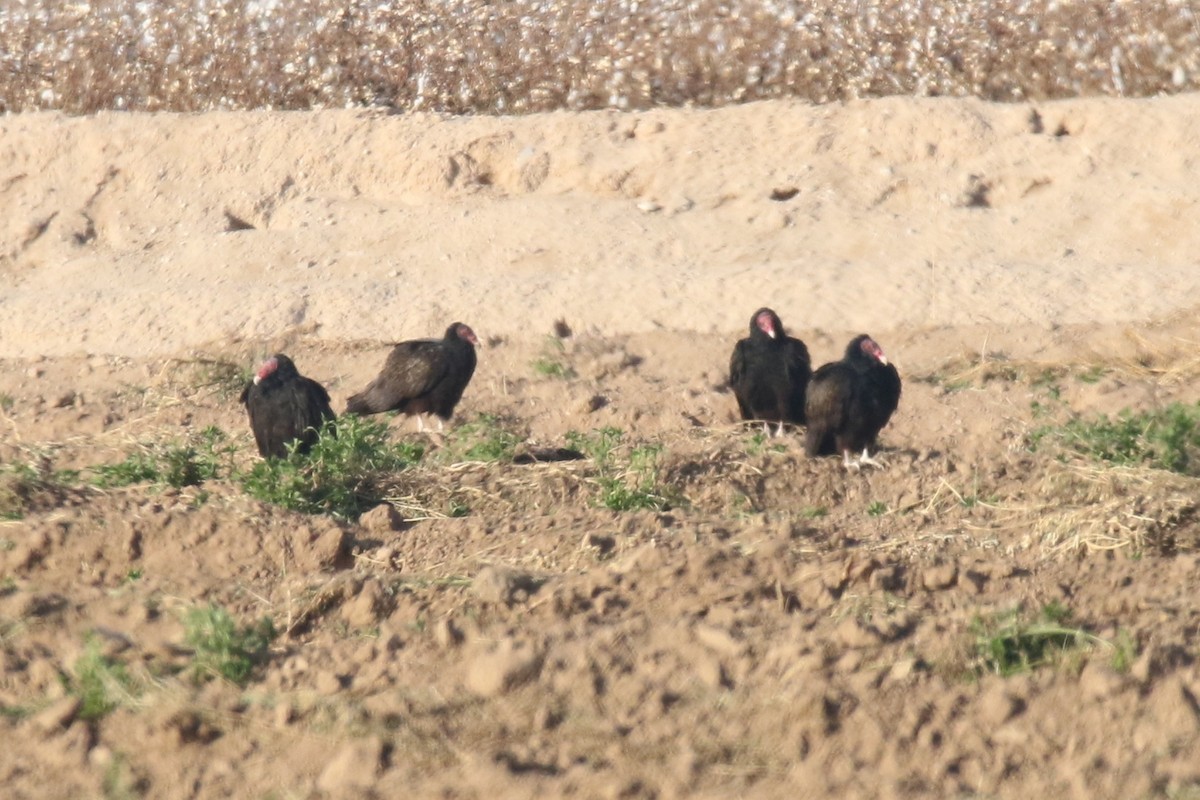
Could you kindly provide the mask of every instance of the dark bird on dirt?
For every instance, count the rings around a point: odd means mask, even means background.
[[[743,420],[764,420],[764,432],[770,433],[770,422],[778,423],[776,435],[782,435],[784,423],[801,424],[805,423],[805,396],[811,373],[810,357],[804,342],[787,335],[777,314],[769,308],[760,308],[751,318],[749,336],[738,341],[731,355],[729,383],[735,395]]]
[[[477,337],[469,326],[457,321],[448,327],[443,338],[405,341],[395,345],[389,354],[379,375],[361,392],[349,397],[346,413],[371,414],[394,410],[417,416],[419,429],[424,430],[423,414],[432,413],[438,417],[438,430],[442,429],[444,421],[448,421],[475,371]]]
[[[241,394],[240,400],[246,406],[251,426],[260,454],[264,457],[286,458],[288,444],[297,440],[296,451],[306,454],[316,441],[324,421],[335,419],[328,393],[318,382],[300,375],[291,359],[283,354],[276,354],[265,361]]]
[[[867,465],[879,467],[884,465],[870,456],[870,449],[876,445],[877,436],[897,408],[901,393],[901,380],[894,365],[889,364],[880,346],[870,336],[863,334],[850,341],[841,360],[823,365],[813,375],[808,387],[806,406],[807,428],[806,451],[809,456],[842,453],[844,466],[851,471]],[[853,461],[852,453],[860,454]]]

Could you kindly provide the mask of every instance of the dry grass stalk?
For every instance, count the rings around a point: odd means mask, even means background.
[[[1177,347],[1167,349],[1130,332],[1138,346],[1138,354],[1117,356],[1101,352],[1085,360],[1067,363],[1060,360],[1014,359],[998,356],[966,354],[952,358],[920,378],[950,385],[981,385],[993,380],[1051,380],[1073,375],[1085,376],[1106,373],[1126,379],[1153,379],[1164,385],[1175,385],[1200,377],[1200,357],[1198,343],[1181,341]]]
[[[59,110],[77,114],[105,110],[299,109],[367,105],[458,113],[525,113],[545,110],[730,104],[768,98],[797,97],[816,103],[885,95],[976,96],[998,101],[1022,101],[1086,95],[1147,96],[1200,88],[1200,34],[1190,4],[999,0],[982,4],[918,0],[890,3],[829,0],[801,4],[746,0],[604,0],[596,2],[452,0],[448,2],[325,0],[280,5],[227,0],[188,4],[97,0],[88,4],[8,3],[0,8],[0,111]]]
[[[1164,552],[1197,544],[1177,541],[1175,534],[1180,525],[1195,517],[1200,509],[1200,481],[1159,470],[1140,468],[1063,464],[1049,470],[1038,485],[1038,494],[1051,499],[1030,518],[1032,534],[1049,555],[1121,549],[1140,553],[1148,548]]]
[[[1197,379],[1200,375],[1200,342],[1181,339],[1176,339],[1172,348],[1167,348],[1151,341],[1134,330],[1126,330],[1125,336],[1137,345],[1139,353],[1134,357],[1121,359],[1113,366],[1116,371],[1139,377],[1153,377],[1163,385],[1176,385]]]

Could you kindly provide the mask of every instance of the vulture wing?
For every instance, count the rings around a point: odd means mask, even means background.
[[[415,340],[397,344],[389,354],[380,373],[363,392],[352,396],[348,399],[347,412],[364,414],[379,413],[392,410],[405,411],[410,402],[429,393],[445,378],[449,365],[444,353],[442,340]]]
[[[799,339],[788,337],[785,357],[786,373],[788,379],[789,405],[788,412],[790,421],[800,424],[806,423],[806,399],[808,386],[812,377],[811,360],[806,345]]]
[[[805,406],[807,422],[806,441],[806,452],[810,456],[836,453],[835,436],[846,427],[855,394],[856,375],[852,368],[842,362],[833,362],[823,366],[814,373],[808,385]]]
[[[901,393],[901,380],[895,366],[891,364],[886,365],[876,364],[862,379],[864,387],[861,417],[863,445],[873,444],[879,432],[885,427],[898,406]]]
[[[752,343],[750,339],[742,339],[737,342],[731,355],[730,364],[730,375],[729,382],[738,404],[742,419],[750,419],[754,416],[749,404],[750,390],[748,369],[749,352],[752,348]]]

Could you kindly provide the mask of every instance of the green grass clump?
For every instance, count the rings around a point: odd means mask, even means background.
[[[786,451],[786,446],[780,442],[772,442],[770,437],[760,429],[752,433],[746,441],[745,448],[746,454],[750,456],[757,456],[765,452],[774,452],[781,453]]]
[[[503,418],[496,414],[480,413],[476,418],[455,428],[450,434],[441,456],[442,460],[451,462],[472,461],[486,462],[509,461],[515,456],[516,447],[523,441],[523,437],[514,432]]]
[[[191,441],[150,447],[144,450],[132,453],[121,462],[93,467],[92,483],[101,488],[113,488],[145,483],[181,488],[198,485],[207,480],[216,479],[231,471],[231,458],[234,448],[226,442],[225,433],[215,426],[209,426]]]
[[[232,446],[225,444],[225,434],[218,428],[211,426],[202,431],[198,443],[171,447],[166,450],[163,457],[165,483],[176,488],[197,485],[205,481],[219,478],[231,468]]]
[[[1081,382],[1087,384],[1093,384],[1097,383],[1109,372],[1108,368],[1102,365],[1094,365],[1082,369],[1076,373],[1076,378]]]
[[[543,357],[534,360],[531,365],[535,372],[544,377],[567,380],[576,377],[576,373],[574,369],[560,361]]]
[[[14,705],[12,706],[0,704],[0,719],[5,719],[15,722],[19,722],[32,716],[36,711],[36,707],[32,705]]]
[[[88,641],[84,652],[74,663],[71,675],[66,678],[69,691],[79,697],[81,705],[78,714],[81,719],[92,721],[100,719],[121,705],[129,702],[136,697],[135,684],[122,663],[106,656],[102,653],[98,642],[93,639]]]
[[[576,372],[565,360],[565,347],[561,339],[550,335],[547,339],[540,356],[531,363],[533,370],[539,375],[550,378],[566,380],[577,376]]]
[[[336,421],[336,437],[325,430],[307,455],[290,446],[287,458],[259,460],[251,469],[236,476],[244,491],[261,500],[306,513],[326,513],[343,518],[352,518],[381,501],[386,493],[386,485],[395,473],[405,469],[422,458],[425,450],[419,445],[389,442],[387,422],[355,415],[348,415]]]
[[[224,400],[231,400],[237,398],[254,377],[254,369],[246,365],[223,359],[199,359],[193,362],[195,369],[195,387],[199,389],[208,389]]]
[[[623,432],[617,428],[611,426],[593,430],[586,434],[573,430],[568,432],[565,437],[569,447],[576,449],[586,454],[600,467],[605,467],[611,464],[614,452],[619,445],[623,436]]]
[[[1061,661],[1066,657],[1080,653],[1103,640],[1080,628],[1069,626],[1070,611],[1057,603],[1049,603],[1035,616],[1022,613],[1021,608],[988,617],[976,616],[970,628],[974,641],[974,673],[978,675],[987,673],[1009,676]]]
[[[602,502],[607,508],[620,511],[641,509],[662,510],[670,507],[671,503],[666,492],[658,483],[658,459],[662,451],[662,445],[642,445],[631,450],[628,465],[623,474],[604,478],[602,482],[603,489]]]
[[[93,484],[101,488],[113,488],[151,482],[158,482],[161,474],[158,461],[150,452],[138,452],[129,454],[122,462],[100,465],[94,468]]]
[[[662,450],[662,445],[648,444],[630,448],[625,459],[617,458],[624,449],[622,444],[623,432],[615,427],[605,427],[586,434],[571,430],[566,436],[568,446],[586,453],[594,462],[597,472],[595,482],[599,488],[597,501],[601,505],[614,511],[646,510],[666,510],[675,503],[670,491],[659,484],[658,460]]]
[[[14,520],[23,518],[29,509],[31,497],[39,488],[37,473],[26,465],[15,464],[0,466],[0,520]]]
[[[1161,409],[1137,412],[1126,409],[1113,418],[1106,415],[1088,419],[1076,415],[1061,425],[1048,425],[1035,430],[1031,436],[1031,443],[1036,449],[1044,441],[1057,441],[1069,449],[1095,459],[1120,466],[1146,466],[1200,477],[1200,403],[1193,405],[1173,403]]]
[[[190,671],[197,684],[217,676],[243,687],[250,679],[256,667],[266,661],[270,644],[276,634],[273,623],[265,617],[253,625],[239,626],[227,611],[215,605],[190,609],[185,618],[185,640],[195,650]]]
[[[1113,646],[1113,651],[1110,661],[1110,665],[1117,673],[1127,674],[1133,666],[1137,658],[1138,654],[1136,642],[1128,630],[1120,629],[1117,633]]]
[[[126,758],[118,752],[105,770],[102,781],[102,788],[104,800],[131,800],[145,795],[145,786],[133,776]]]
[[[54,470],[48,456],[33,456],[28,461],[0,465],[0,520],[14,520],[23,518],[26,514],[35,509],[59,504],[69,489],[77,484],[80,474],[75,470]]]

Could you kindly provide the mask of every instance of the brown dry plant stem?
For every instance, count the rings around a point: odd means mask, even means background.
[[[318,0],[276,6],[231,0],[192,4],[99,0],[88,4],[8,3],[0,8],[0,111],[57,110],[78,114],[104,110],[302,109],[367,105],[458,113],[524,113],[549,110],[728,104],[785,96],[820,102],[886,95],[975,96],[1004,102],[1093,95],[1144,96],[1195,90],[1200,83],[1200,35],[1189,3],[1116,3],[1106,0],[964,3],[929,0],[877,3],[844,0],[774,3],[757,0],[677,0],[572,2],[458,0],[443,3]]]

